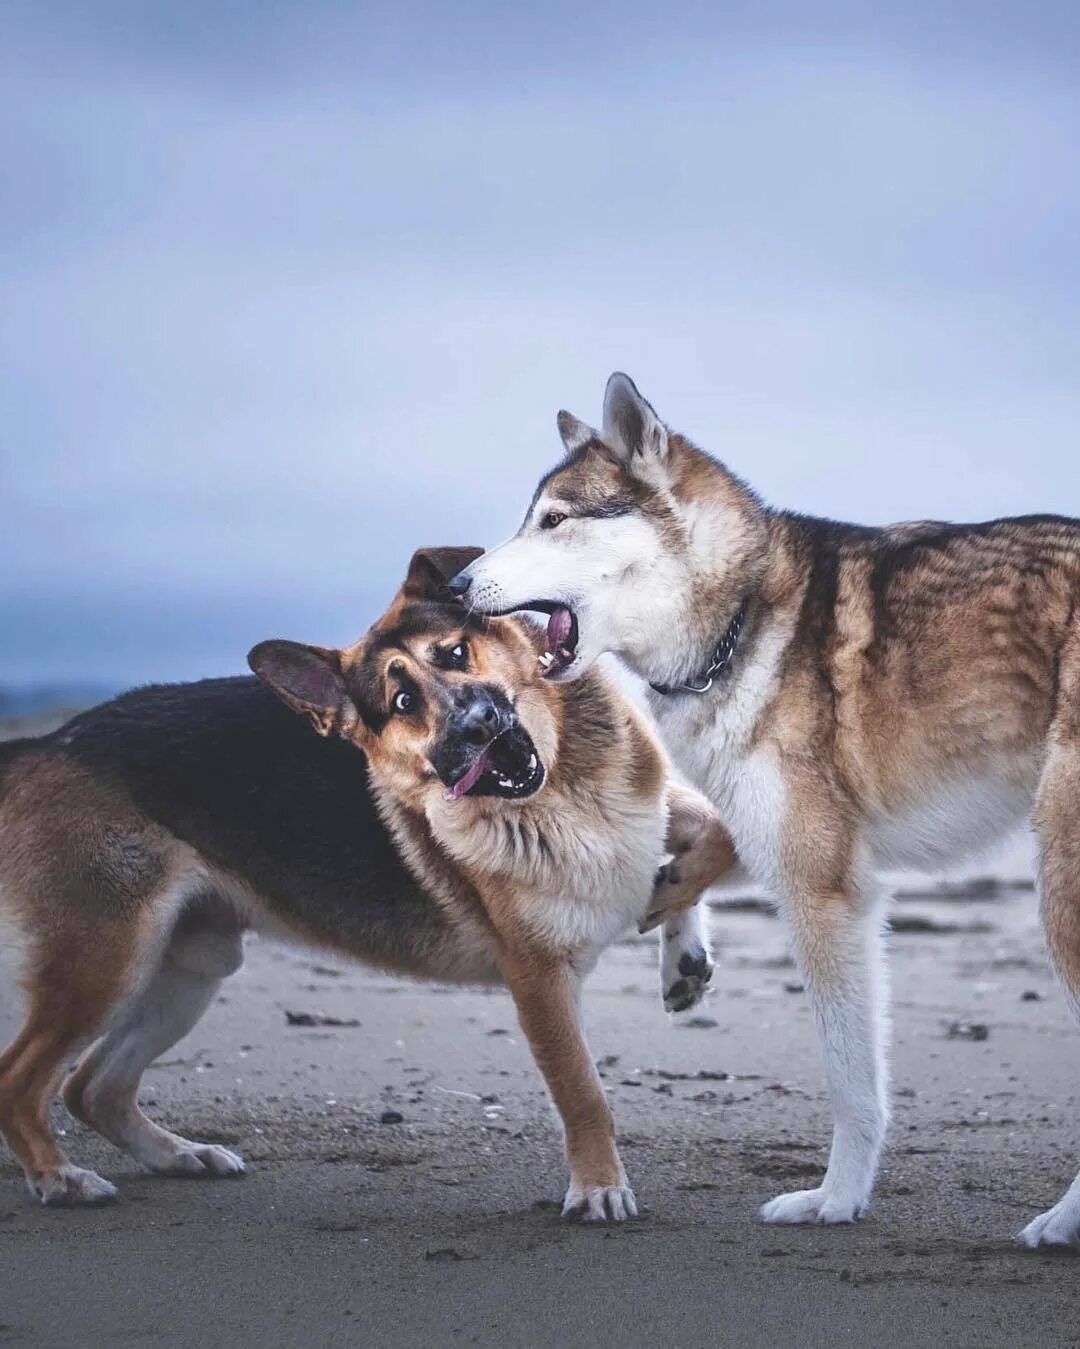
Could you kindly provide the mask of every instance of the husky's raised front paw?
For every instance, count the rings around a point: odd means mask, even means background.
[[[759,1217],[764,1221],[770,1223],[803,1224],[835,1224],[855,1222],[864,1215],[868,1207],[868,1202],[831,1194],[824,1186],[814,1189],[790,1192],[776,1197],[764,1205],[759,1211]]]

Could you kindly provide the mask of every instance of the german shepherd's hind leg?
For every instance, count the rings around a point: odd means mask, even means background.
[[[649,913],[639,926],[643,932],[662,922],[660,949],[661,988],[665,1010],[674,1013],[690,1009],[703,999],[714,970],[708,947],[706,913],[700,897],[736,864],[734,845],[711,803],[703,795],[681,784],[670,782],[667,787],[668,827],[665,844],[672,859],[658,869]]]
[[[193,1028],[212,1001],[223,978],[239,969],[243,958],[241,925],[225,910],[209,915],[197,907],[179,921],[155,973],[115,1026],[89,1049],[65,1085],[64,1098],[70,1112],[155,1173],[198,1178],[241,1176],[246,1168],[240,1155],[215,1144],[193,1142],[150,1121],[140,1108],[136,1097],[144,1070]]]
[[[868,1209],[887,1126],[887,1063],[885,1051],[886,978],[883,959],[882,913],[876,895],[862,893],[853,885],[829,892],[797,892],[789,896],[790,915],[797,953],[823,1049],[828,1088],[834,1116],[832,1145],[825,1175],[820,1187],[779,1195],[760,1209],[760,1217],[769,1223],[843,1223],[857,1221]]]
[[[115,1186],[94,1173],[74,1166],[58,1144],[49,1122],[49,1110],[68,1062],[86,1040],[98,1031],[130,992],[137,956],[130,932],[110,932],[104,923],[94,933],[83,923],[53,933],[46,948],[31,952],[28,1011],[23,1027],[10,1047],[0,1056],[0,1131],[23,1168],[30,1191],[45,1204],[96,1204],[115,1198]]]
[[[1064,985],[1072,1011],[1080,1020],[1080,711],[1074,710],[1069,720],[1051,730],[1051,746],[1041,781],[1034,817],[1040,838],[1040,871],[1042,912],[1050,957]],[[1028,1247],[1080,1245],[1080,1173],[1055,1205],[1032,1220],[1019,1234],[1019,1240]]]

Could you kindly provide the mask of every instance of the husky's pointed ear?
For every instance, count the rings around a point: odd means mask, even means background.
[[[559,434],[568,453],[573,453],[592,441],[600,438],[594,429],[581,421],[566,410],[560,410],[557,415],[557,425]]]
[[[448,581],[484,553],[483,547],[434,547],[418,549],[414,554],[401,592],[403,596],[412,599],[448,602],[455,597],[447,586]]]
[[[341,652],[284,640],[269,640],[256,645],[248,654],[248,666],[293,710],[308,716],[319,733],[325,736],[335,730],[347,736],[358,723],[358,713],[348,693],[342,671]]]
[[[653,463],[664,460],[668,447],[668,433],[652,407],[641,395],[631,379],[625,374],[617,372],[609,378],[605,391],[603,417],[604,442],[632,468],[635,462]]]

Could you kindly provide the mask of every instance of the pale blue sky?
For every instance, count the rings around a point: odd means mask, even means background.
[[[331,643],[354,637],[387,599],[416,544],[495,542],[515,525],[537,475],[558,455],[553,416],[560,405],[595,420],[607,373],[626,368],[668,421],[726,459],[775,503],[869,522],[916,516],[971,518],[1044,509],[1080,514],[1080,16],[1070,4],[868,4],[507,4],[35,3],[7,0],[0,28],[0,680],[186,678],[242,668],[248,646],[273,634]]]

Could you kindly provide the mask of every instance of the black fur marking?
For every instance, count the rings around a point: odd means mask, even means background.
[[[637,503],[629,498],[619,497],[614,497],[602,503],[583,508],[579,513],[582,518],[610,519],[623,517],[634,512]]]
[[[678,967],[679,973],[684,976],[711,977],[711,971],[707,955],[703,948],[699,948],[694,952],[685,952],[679,957]]]
[[[71,761],[216,864],[243,879],[269,900],[286,921],[364,956],[409,964],[440,948],[449,930],[440,910],[405,867],[372,799],[364,755],[345,740],[322,739],[255,677],[242,677],[140,689],[78,716],[48,737],[20,745],[20,752]]]
[[[665,1001],[671,1006],[672,1010],[682,1010],[689,1005],[690,991],[686,978],[681,978],[670,986],[665,995]]]

